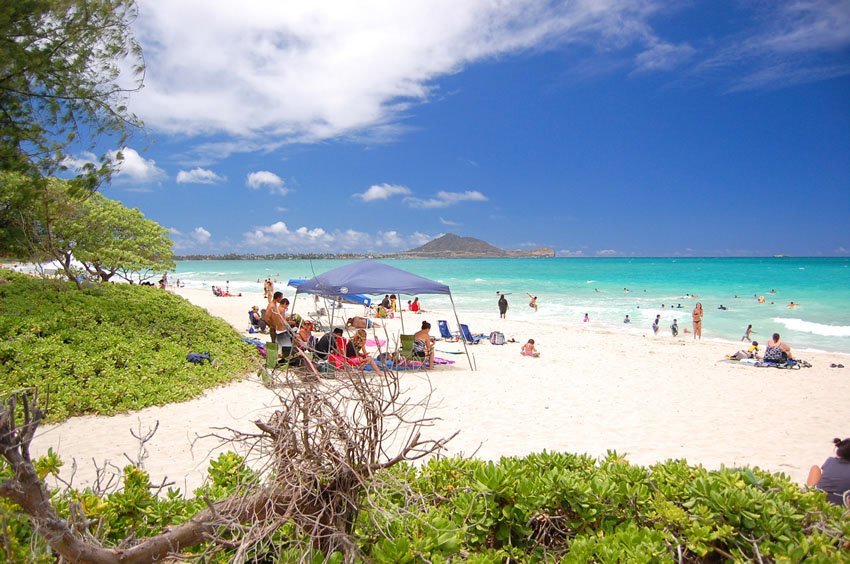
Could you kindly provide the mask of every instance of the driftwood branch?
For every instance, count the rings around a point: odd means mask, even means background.
[[[358,512],[368,501],[370,491],[380,489],[381,471],[401,462],[415,460],[440,452],[450,439],[422,439],[421,429],[434,421],[424,416],[428,401],[412,402],[403,397],[397,373],[377,374],[354,370],[336,372],[336,380],[306,382],[295,374],[286,373],[278,392],[279,407],[267,420],[255,422],[259,433],[240,433],[233,431],[223,441],[240,443],[252,454],[259,479],[239,486],[235,494],[219,503],[206,500],[207,507],[187,522],[146,539],[130,539],[119,547],[102,546],[87,530],[89,524],[80,506],[73,507],[72,524],[59,517],[50,503],[50,495],[38,477],[29,456],[29,446],[44,415],[25,395],[19,397],[23,405],[22,422],[17,424],[19,396],[15,395],[0,405],[0,452],[15,474],[0,486],[0,495],[20,505],[30,519],[34,529],[64,560],[76,562],[111,563],[142,563],[168,558],[179,559],[187,548],[208,542],[207,557],[226,549],[235,551],[234,561],[243,561],[251,550],[261,546],[273,551],[269,541],[282,524],[292,523],[296,528],[303,555],[315,549],[327,555],[341,551],[349,562],[360,557],[353,535]],[[139,431],[139,462],[144,461],[144,445],[153,435]]]

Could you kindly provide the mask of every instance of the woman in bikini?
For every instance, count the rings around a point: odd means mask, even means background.
[[[434,363],[434,356],[435,352],[433,346],[434,342],[430,335],[430,330],[431,326],[429,322],[423,320],[420,331],[414,333],[413,356],[427,360],[426,366],[433,367]]]
[[[692,313],[693,321],[693,335],[694,339],[701,338],[702,325],[703,311],[702,305],[699,301],[695,306]]]

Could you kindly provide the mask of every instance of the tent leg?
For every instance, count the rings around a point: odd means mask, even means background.
[[[473,366],[473,362],[469,352],[465,337],[462,340],[465,351],[469,364],[471,370],[475,372],[476,368]],[[460,328],[460,324],[458,316],[456,311],[456,307],[454,303],[452,294],[449,293],[450,300],[452,304],[453,310],[458,328]]]

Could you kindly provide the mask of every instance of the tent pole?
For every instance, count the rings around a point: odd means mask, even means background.
[[[400,318],[401,322],[401,334],[405,334],[404,328],[404,324],[403,309],[400,304],[401,300],[401,295],[400,293],[396,291],[395,294],[397,297],[396,303],[399,309]]]
[[[462,337],[462,340],[466,355],[469,363],[470,369],[474,371],[472,360],[467,346],[466,339]],[[451,292],[449,293],[450,300],[452,304],[454,314],[456,319],[456,323],[460,332],[460,324],[456,309]]]

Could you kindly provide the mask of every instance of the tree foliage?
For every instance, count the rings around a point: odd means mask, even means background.
[[[13,254],[25,244],[26,233],[19,220],[19,209],[46,187],[46,178],[71,168],[77,173],[70,185],[81,192],[92,191],[109,178],[122,156],[104,151],[79,166],[70,166],[71,151],[94,151],[107,135],[115,136],[113,146],[121,147],[129,134],[140,122],[126,107],[126,94],[141,87],[144,71],[142,52],[129,27],[137,16],[134,0],[16,0],[0,3],[0,173],[16,173],[20,176],[0,175],[0,252]]]
[[[24,184],[30,181],[29,177],[14,173],[0,173],[0,179],[7,179],[0,191],[0,198],[5,193],[15,204],[15,209],[10,219],[20,234],[17,248],[35,261],[53,260],[59,263],[70,280],[77,282],[81,273],[75,266],[75,258],[88,273],[108,282],[116,273],[129,281],[135,275],[140,281],[154,271],[166,271],[174,268],[172,245],[167,229],[148,219],[137,209],[131,209],[98,193],[82,198],[75,194],[73,182],[56,178],[45,178],[41,189],[35,192],[17,189],[16,184]]]
[[[93,146],[100,135],[112,133],[123,137],[139,120],[127,111],[125,100],[127,91],[139,89],[144,69],[140,47],[133,37],[130,27],[137,14],[133,0],[17,0],[0,3],[0,140],[0,169],[21,171],[29,175],[50,175],[62,168],[69,146]],[[99,166],[87,165],[84,171],[85,181],[90,188],[110,172],[111,160],[103,155]],[[123,69],[130,69],[130,83],[127,88],[118,83]]]
[[[102,281],[107,281],[117,273],[129,281],[136,272],[141,279],[148,272],[172,270],[175,266],[172,249],[172,243],[168,236],[168,230],[154,221],[146,219],[140,210],[134,208],[130,209],[118,202],[96,193],[82,203],[83,219],[75,224],[76,245],[74,255],[83,265],[90,274],[99,276]]]

